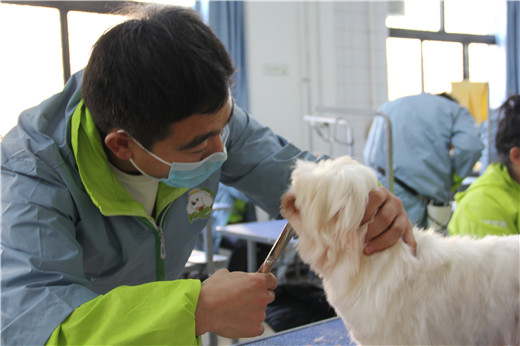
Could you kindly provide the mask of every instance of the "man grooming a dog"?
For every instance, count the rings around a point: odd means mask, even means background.
[[[200,233],[211,214],[211,203],[220,182],[237,188],[273,217],[279,216],[280,198],[287,187],[295,159],[316,160],[314,156],[295,147],[260,124],[234,104],[230,91],[234,69],[225,48],[212,32],[191,10],[160,6],[142,6],[135,17],[107,31],[97,42],[85,71],[74,75],[61,92],[21,115],[18,124],[2,141],[2,232],[1,236],[2,330],[1,336],[3,345],[18,344],[178,344],[187,345],[200,343],[200,335],[209,332],[232,338],[262,335],[266,305],[274,300],[275,276],[271,274],[218,271],[204,281],[178,279]],[[370,194],[362,223],[372,218],[365,241],[365,254],[371,254],[386,249],[402,238],[415,250],[415,243],[408,218],[399,200],[382,187]],[[187,208],[199,195],[208,201],[199,208]]]

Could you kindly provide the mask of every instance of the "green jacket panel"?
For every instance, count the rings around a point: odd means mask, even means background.
[[[518,234],[520,229],[519,210],[520,212],[520,185],[511,178],[505,165],[497,163],[488,166],[483,175],[475,180],[466,191],[455,194],[456,208],[450,221],[448,227],[450,235],[469,235],[477,237],[483,237],[487,235],[503,235]]]
[[[140,204],[135,202],[107,167],[107,161],[99,137],[86,108],[81,101],[81,72],[71,77],[62,91],[37,106],[22,113],[16,126],[1,141],[2,204],[0,260],[2,318],[0,336],[2,345],[43,345],[54,332],[52,342],[81,344],[102,342],[101,332],[109,332],[109,342],[119,342],[110,338],[118,328],[107,326],[126,318],[124,313],[117,314],[114,310],[129,311],[137,300],[147,298],[142,287],[153,288],[157,281],[178,279],[201,231],[207,223],[219,184],[232,185],[275,218],[279,213],[280,199],[288,184],[291,171],[296,159],[316,160],[310,153],[302,151],[258,122],[237,106],[229,124],[230,133],[226,144],[228,158],[222,167],[197,187],[192,189],[173,189],[160,182],[154,218],[148,217]],[[86,330],[93,329],[87,324],[99,321],[108,327],[98,330],[94,339],[77,331],[75,324],[82,320]],[[191,298],[192,304],[182,305],[193,310],[177,316],[188,320],[180,323],[192,323],[196,302]],[[85,313],[91,307],[103,313],[93,312],[92,317]],[[132,323],[132,330],[123,329],[126,334],[137,330]],[[112,317],[104,317],[104,310],[110,313]],[[178,299],[188,299],[184,292]],[[149,304],[154,305],[154,299],[148,298]],[[120,335],[124,343],[128,335]],[[160,313],[170,319],[167,311]],[[185,287],[179,279],[178,287]]]
[[[127,286],[122,286],[83,304],[72,312],[70,316],[56,329],[48,340],[47,345],[195,345],[200,344],[200,337],[195,337],[195,319],[194,312],[197,305],[201,284],[199,280],[179,280],[166,282],[155,282],[133,287]]]

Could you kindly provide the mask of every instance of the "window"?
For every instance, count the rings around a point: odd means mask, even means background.
[[[0,5],[0,50],[4,53],[0,55],[0,90],[2,101],[0,105],[0,136],[4,136],[15,124],[20,113],[24,110],[38,104],[45,99],[62,90],[64,83],[72,74],[84,68],[88,60],[92,46],[104,31],[124,20],[124,17],[109,13],[119,8],[124,2],[116,1],[19,1],[2,0]],[[193,7],[195,0],[165,0],[164,3]]]
[[[108,29],[118,24],[124,20],[123,16],[108,14],[93,13],[74,11],[70,11],[67,16],[68,20],[69,45],[70,53],[70,64],[71,72],[74,73],[84,68],[87,63],[93,46],[99,37]]]
[[[458,42],[448,42],[428,40],[422,41],[423,61],[423,69],[424,91],[431,93],[439,93],[451,90],[451,81],[459,81],[463,80],[463,45]]]
[[[387,38],[387,56],[388,92],[388,99],[393,100],[405,95],[412,95],[421,93],[422,89],[421,78],[422,72],[421,41],[417,39],[395,38]]]
[[[501,18],[505,13],[505,1],[465,0],[421,0],[404,0],[391,3],[392,14],[387,17],[386,24],[389,29],[389,36],[387,42],[388,90],[389,100],[422,92],[437,93],[451,91],[451,82],[461,81],[465,79],[476,82],[489,82],[490,106],[495,107],[502,103],[505,91],[505,57],[504,49],[497,45],[497,38],[503,30],[500,25],[506,21]]]
[[[0,4],[0,49],[2,53],[0,57],[0,93],[2,101],[0,105],[0,135],[4,136],[16,123],[18,115],[21,111],[37,104],[63,87],[63,75],[62,71],[59,14],[57,9],[27,6]],[[12,35],[8,35],[3,33],[17,33]]]

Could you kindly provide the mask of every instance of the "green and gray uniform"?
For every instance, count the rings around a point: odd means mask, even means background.
[[[134,200],[111,171],[97,131],[88,110],[81,100],[82,71],[72,77],[61,92],[36,107],[23,112],[17,125],[2,141],[1,301],[2,307],[1,342],[5,345],[53,344],[196,344],[194,315],[200,291],[200,280],[178,280],[200,232],[207,223],[211,205],[195,211],[187,207],[191,196],[201,193],[214,198],[220,182],[235,187],[272,216],[278,216],[281,195],[287,187],[293,163],[298,158],[316,160],[310,153],[301,151],[257,122],[237,106],[230,122],[230,134],[226,144],[228,158],[222,168],[195,189],[173,188],[161,183],[158,190],[154,218],[147,215],[142,205]]]
[[[486,235],[507,235],[520,233],[520,184],[511,178],[505,165],[499,163],[495,163],[488,166],[483,175],[478,178],[470,185],[468,189],[455,195],[456,204],[456,208],[448,226],[450,235],[471,235],[477,237],[482,237]]]

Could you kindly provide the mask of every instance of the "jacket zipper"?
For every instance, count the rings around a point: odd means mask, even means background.
[[[156,258],[156,281],[163,281],[165,276],[164,261],[167,256],[164,236],[163,229],[163,225],[165,217],[167,213],[171,207],[172,203],[164,210],[157,223],[152,219],[147,218],[143,218],[145,222],[149,224],[152,229],[153,229],[156,236],[156,241],[158,246]]]
[[[164,222],[166,215],[169,211],[173,205],[173,203],[170,203],[163,211],[158,221],[157,226],[157,231],[159,235],[160,243],[160,256],[162,260],[166,259],[166,252],[164,236],[163,230]]]
[[[157,263],[156,268],[156,273],[157,281],[163,281],[165,277],[165,273],[164,262],[167,256],[164,235],[163,228],[166,215],[172,207],[173,203],[170,203],[163,211],[157,223],[154,222],[153,225],[155,226],[156,234],[159,244],[159,255],[156,260]]]
[[[166,259],[166,252],[164,236],[163,229],[161,225],[159,225],[147,218],[143,218],[145,222],[146,223],[152,228],[156,236],[156,240],[158,241],[159,245],[159,251],[160,257],[162,260]],[[163,218],[161,218],[161,221],[163,221]]]
[[[162,226],[158,225],[157,227],[157,231],[159,236],[160,246],[160,257],[162,260],[166,259],[166,253],[164,237]]]

